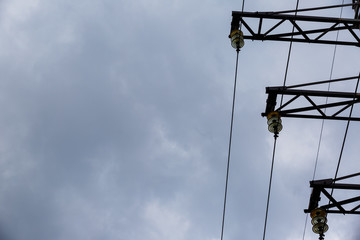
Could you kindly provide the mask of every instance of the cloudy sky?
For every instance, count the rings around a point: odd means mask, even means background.
[[[190,239],[213,240],[220,239],[236,52],[231,47],[228,37],[232,10],[241,10],[242,1],[224,0],[76,0],[0,0],[0,240],[126,240],[186,240]],[[262,238],[273,141],[273,137],[267,130],[266,120],[259,115],[265,108],[265,86],[282,85],[289,43],[246,41],[239,58],[239,71],[224,236],[226,240],[244,239],[255,240]],[[278,140],[267,230],[267,240],[303,239],[306,216],[303,211],[307,207],[310,194],[309,182],[312,178],[321,128],[321,120],[283,119],[284,128]],[[302,83],[329,79],[334,46],[294,43],[288,73],[288,84]],[[325,121],[315,179],[333,178],[347,122]],[[359,48],[338,46],[336,53],[332,78],[338,78],[359,75]],[[357,134],[360,130],[359,123],[351,123],[338,176],[359,172],[359,150]],[[355,216],[331,216],[326,239],[359,239],[359,218]],[[267,11],[295,9],[296,0],[245,1],[245,11]],[[339,4],[337,0],[315,3],[309,0],[300,0],[300,8]],[[307,220],[305,240],[318,239]],[[335,84],[330,88],[354,91],[354,81],[347,85]],[[339,17],[340,8],[319,14]],[[349,8],[343,10],[343,17],[353,18],[354,11]],[[354,115],[359,114],[359,110],[355,108]]]

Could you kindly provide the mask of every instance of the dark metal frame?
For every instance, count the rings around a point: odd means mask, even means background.
[[[231,32],[240,28],[240,25],[244,26],[247,30],[244,34],[244,39],[267,41],[265,40],[312,43],[331,44],[356,46],[360,47],[360,32],[359,34],[360,19],[329,18],[329,17],[308,16],[292,15],[274,12],[247,12],[233,11],[232,15]],[[324,36],[328,33],[334,31],[348,31],[353,36],[353,40],[345,41],[324,40]],[[314,27],[305,31],[299,24],[303,22],[324,23],[331,24],[331,27],[318,28]],[[296,30],[293,32],[273,33],[275,29],[279,29],[279,26],[285,22],[289,22]],[[280,20],[270,28],[264,29],[264,22],[269,19]],[[259,20],[257,27],[253,28],[247,23],[247,18],[255,18]],[[356,8],[355,11],[358,17],[358,10],[359,6],[354,2],[358,0],[353,0],[355,5],[352,6]],[[354,29],[358,29],[355,32]]]
[[[359,207],[360,209],[360,196],[355,197],[338,201],[325,189],[329,189],[356,190],[360,190],[360,184],[352,184],[336,183],[336,181],[342,180],[348,178],[360,175],[360,173],[356,173],[348,176],[336,179],[327,179],[312,181],[310,181],[310,187],[313,188],[310,198],[309,205],[308,209],[303,210],[305,213],[309,213],[316,208],[320,208],[325,209],[327,213],[350,214],[360,214]],[[319,203],[320,199],[321,192],[329,199],[329,204],[324,205],[319,207]],[[347,204],[354,203],[359,201],[359,205],[354,208],[346,210],[343,206]]]
[[[355,14],[354,19],[358,19],[360,18],[359,11],[359,0],[355,0],[351,1],[353,2],[353,8],[355,12]]]
[[[338,120],[343,120],[360,121],[360,117],[340,116],[344,111],[360,101],[360,93],[350,92],[321,91],[293,89],[302,86],[306,86],[324,83],[357,79],[360,77],[359,75],[355,77],[351,77],[305,84],[291,86],[269,87],[266,88],[266,92],[268,96],[265,112],[261,116],[266,116],[270,113],[275,111],[279,113],[281,117],[288,117],[321,119]],[[313,101],[312,97],[346,99],[335,102],[318,105]],[[309,102],[308,106],[297,108],[289,108],[289,105],[301,97],[305,98]],[[286,95],[293,96],[292,98],[284,103],[280,107],[276,108],[277,95]],[[322,109],[337,108],[338,108],[336,112],[330,115]],[[312,110],[316,110],[316,113],[305,113]]]

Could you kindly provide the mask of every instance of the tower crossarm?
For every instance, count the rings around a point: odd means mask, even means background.
[[[360,30],[359,32],[360,20],[358,17],[358,8],[357,11],[357,18],[352,19],[316,16],[298,15],[285,14],[273,12],[247,12],[233,11],[232,15],[231,32],[238,29],[243,25],[244,33],[244,39],[258,40],[263,41],[271,40],[272,41],[288,41],[310,43],[331,44],[355,46],[360,47]],[[327,37],[330,33],[336,31],[347,32],[349,36],[347,39],[335,41]],[[284,28],[285,23],[294,27],[294,31],[289,30],[292,28]],[[254,19],[258,21],[254,25]],[[305,24],[307,23],[314,23],[312,24]]]

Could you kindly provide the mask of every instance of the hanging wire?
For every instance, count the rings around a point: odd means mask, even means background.
[[[223,212],[222,216],[221,237],[220,239],[223,240],[225,221],[226,210],[227,196],[228,187],[229,175],[230,166],[231,152],[232,138],[233,126],[234,112],[235,108],[236,92],[238,65],[239,54],[240,48],[237,48],[236,51],[237,52],[236,57],[235,75],[234,80],[233,96],[232,105],[231,122],[230,126],[229,143],[228,153],[226,173],[226,178],[224,196]],[[242,3],[242,11],[243,13],[244,9],[245,0],[243,0]],[[240,25],[240,31],[242,26],[243,25]]]
[[[294,27],[293,25],[292,32],[289,48],[287,60],[285,72],[283,84],[283,88],[286,84],[287,78],[289,65],[292,48],[293,43],[292,39],[293,41],[293,34],[295,29],[295,25]],[[299,0],[297,0],[295,14],[295,16],[297,16],[297,12],[299,4]],[[280,106],[282,106],[283,100],[283,96],[284,96],[282,93],[281,97]]]
[[[268,191],[267,202],[265,218],[264,227],[263,236],[263,240],[265,240],[266,232],[267,222],[269,206],[271,192],[272,180],[275,157],[275,153],[277,140],[277,134],[275,134],[274,137],[274,143],[272,157],[271,169],[270,173],[269,186]]]
[[[332,80],[332,78],[335,62],[336,55],[337,49],[337,44],[336,46],[335,44],[334,49],[333,55],[331,68],[330,73],[330,78],[328,79]],[[336,40],[337,43],[339,36],[339,31],[337,31]],[[343,9],[343,7],[342,6],[340,13],[340,18],[342,17]],[[330,90],[331,82],[329,82],[328,87],[328,91]],[[322,127],[323,129],[324,121],[324,120],[322,120]],[[326,105],[328,102],[328,96],[326,99]],[[315,172],[314,171],[313,179],[314,181],[315,173]],[[316,159],[316,163],[317,165],[318,158]],[[342,2],[342,4],[344,4],[344,0]],[[322,128],[321,131],[323,130]],[[326,112],[326,109],[325,110]],[[320,149],[320,146],[319,147]]]
[[[334,178],[335,180],[337,177],[341,161],[344,148],[347,136],[350,123],[350,119],[352,115],[354,104],[352,104],[350,110],[349,115],[349,119],[348,119],[346,128],[345,132],[341,149],[337,166]],[[359,75],[355,89],[354,96],[354,101],[356,98],[356,94],[358,89],[360,77],[360,72]],[[331,196],[333,192],[333,188],[331,194]]]
[[[319,139],[318,144],[316,157],[315,161],[313,174],[312,179],[313,180],[315,179],[318,163],[320,150],[322,139],[324,126],[325,120],[323,119],[322,121]],[[335,62],[337,47],[335,44],[333,54],[331,67],[330,72],[330,77],[329,75],[330,82],[328,83],[328,87],[327,91],[330,91],[331,81],[332,79]],[[308,214],[306,214],[305,222],[304,227],[303,236],[303,240],[304,240],[306,232],[306,230],[308,219]],[[336,38],[336,42],[338,41],[339,35],[339,31],[337,31]],[[340,18],[342,17],[343,7],[341,7],[340,14]],[[328,97],[326,97],[325,104],[329,103],[328,102]],[[327,110],[327,109],[325,107],[324,112],[325,114]],[[342,0],[342,5],[344,5],[344,0]]]
[[[274,164],[275,160],[275,156],[276,144],[278,135],[275,132],[274,139],[274,145],[273,150],[271,167],[270,174],[268,191],[267,200],[266,210],[264,223],[263,240],[265,240],[267,224],[268,213],[270,200],[271,192],[272,181]],[[287,61],[284,78],[283,86],[287,85],[286,84],[287,77],[290,59],[291,52],[292,48],[292,43],[293,35],[292,33],[289,49],[288,54]],[[297,12],[299,4],[299,0],[297,0],[296,7],[295,16],[297,16]],[[283,99],[283,95],[282,93],[280,106],[282,106]],[[292,32],[293,33],[294,33],[295,28],[293,25]]]
[[[318,144],[317,150],[315,164],[312,179],[313,181],[315,178],[315,176],[317,168],[319,156],[321,143],[322,142],[322,138],[324,126],[324,118],[322,121],[320,134]],[[306,214],[304,228],[303,234],[303,238],[302,239],[304,240],[306,232],[306,230],[308,219],[308,214]],[[324,111],[326,114],[326,107]],[[329,84],[330,86],[330,83]],[[326,101],[327,103],[327,100]]]
[[[242,3],[242,10],[240,11],[244,12],[244,8],[245,0],[243,0]],[[240,22],[240,32],[242,27],[242,22]]]
[[[349,116],[347,123],[345,132],[342,144],[341,150],[339,156],[338,162],[334,178],[335,180],[337,177],[341,161],[344,148],[347,136],[350,123],[350,119],[352,115],[353,109],[354,104],[352,104],[350,109]],[[354,96],[354,101],[356,98],[356,94],[358,89],[360,77],[360,72],[359,75],[355,89]],[[334,190],[334,188],[332,188],[330,196],[331,195],[332,197]],[[329,205],[330,203],[331,202],[329,198]]]
[[[236,63],[235,74],[234,83],[233,96],[232,107],[231,122],[230,127],[229,146],[228,151],[227,166],[226,177],[225,190],[224,199],[223,212],[222,221],[221,236],[221,240],[223,240],[224,227],[225,219],[226,207],[227,197],[228,181],[229,177],[230,161],[231,151],[233,126],[234,112],[235,107],[236,91],[237,77],[238,67],[239,49],[237,49]]]

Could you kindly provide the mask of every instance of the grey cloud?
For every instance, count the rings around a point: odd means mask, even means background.
[[[227,38],[231,11],[239,5],[232,2],[155,2],[106,1],[54,2],[34,1],[20,8],[22,1],[16,1],[6,13],[1,26],[5,36],[0,39],[3,54],[0,58],[2,77],[0,82],[1,130],[0,238],[12,240],[33,239],[177,239],[199,238],[213,240],[219,238],[220,233],[235,54]],[[226,238],[254,239],[261,237],[272,146],[272,136],[266,131],[266,121],[259,116],[265,105],[264,87],[279,82],[282,77],[287,48],[279,44],[248,42],[241,52],[225,233]],[[276,163],[269,224],[269,240],[279,235],[290,236],[288,229],[296,229],[296,238],[301,234],[304,215],[302,211],[306,206],[309,192],[308,181],[312,171],[312,145],[316,144],[318,135],[311,130],[305,131],[293,121],[286,118],[279,142],[278,159]],[[302,63],[302,53],[309,50],[296,44],[293,63]],[[285,212],[294,219],[285,230],[282,224]],[[295,80],[311,75],[305,71],[301,74],[292,73]],[[309,152],[300,157],[299,144]],[[304,124],[311,129],[317,129],[317,124]]]

